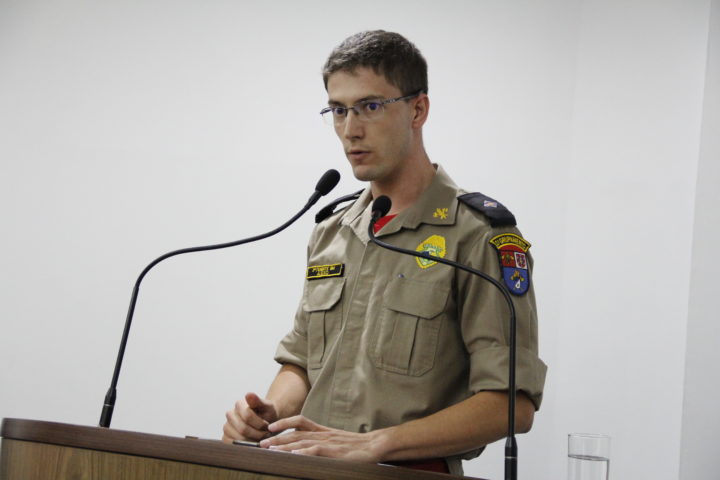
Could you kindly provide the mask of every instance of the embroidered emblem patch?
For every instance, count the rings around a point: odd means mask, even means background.
[[[436,210],[433,215],[434,218],[446,219],[448,215],[448,208],[436,208]]]
[[[444,258],[446,253],[446,243],[444,237],[437,235],[432,235],[418,245],[415,251],[422,252],[427,252],[433,256]],[[425,269],[437,264],[437,262],[424,258],[416,257],[416,261],[421,268]]]
[[[313,266],[309,266],[307,269],[306,278],[309,280],[315,280],[324,278],[335,277],[343,277],[345,264],[338,263],[338,264],[327,265]]]
[[[489,241],[498,251],[504,280],[507,287],[510,292],[516,295],[522,295],[526,293],[530,284],[530,279],[526,253],[532,245],[517,234],[502,234],[493,238]]]

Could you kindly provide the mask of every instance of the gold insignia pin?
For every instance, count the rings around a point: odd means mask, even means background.
[[[448,215],[448,208],[436,208],[436,210],[433,215],[434,218],[446,219]]]

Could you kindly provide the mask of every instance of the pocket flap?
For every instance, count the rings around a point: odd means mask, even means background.
[[[329,310],[338,302],[342,295],[342,291],[345,278],[326,278],[324,279],[308,281],[306,285],[306,292],[304,296],[303,306],[303,310],[307,312]]]
[[[403,277],[397,277],[390,281],[384,295],[384,305],[389,309],[428,319],[432,318],[443,312],[446,304],[449,293],[449,288],[447,285],[410,280]]]

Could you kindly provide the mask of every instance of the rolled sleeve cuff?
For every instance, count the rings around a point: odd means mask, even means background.
[[[306,339],[300,335],[293,331],[288,334],[282,339],[277,348],[274,358],[275,361],[281,364],[284,364],[288,363],[296,365],[307,370],[307,359],[305,353],[307,349],[302,347],[306,344]]]
[[[499,345],[479,350],[471,354],[470,379],[470,388],[473,393],[488,390],[494,390],[499,391],[508,390],[508,371],[509,347]],[[540,408],[547,366],[531,351],[521,347],[517,347],[516,368],[516,390],[523,391],[533,402],[537,411]]]

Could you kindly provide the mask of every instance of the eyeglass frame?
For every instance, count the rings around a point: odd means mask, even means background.
[[[362,100],[349,107],[341,106],[330,106],[323,108],[320,112],[321,117],[324,119],[326,114],[331,113],[332,123],[325,121],[328,125],[342,125],[346,120],[350,110],[354,111],[355,113],[361,121],[374,121],[367,118],[368,117],[363,118],[358,106],[364,106],[370,104],[377,104],[382,108],[383,114],[386,105],[414,98],[426,92],[424,88],[415,93],[399,97],[382,100]],[[334,114],[334,110],[340,108],[347,110],[341,123],[335,122],[336,115]]]

